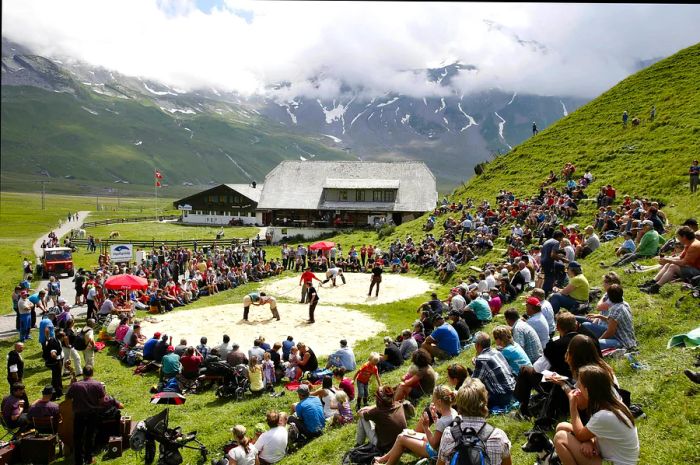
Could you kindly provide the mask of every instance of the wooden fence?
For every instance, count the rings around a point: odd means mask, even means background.
[[[109,219],[91,222],[87,222],[83,223],[82,228],[88,228],[113,224],[132,223],[153,221],[160,220],[175,220],[180,218],[180,215],[165,215],[157,217],[157,220],[155,216],[139,217],[132,217],[113,219]]]

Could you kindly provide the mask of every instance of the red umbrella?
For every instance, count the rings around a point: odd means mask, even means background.
[[[335,247],[335,243],[334,242],[326,241],[319,241],[309,246],[309,250],[319,250],[327,251]]]
[[[109,277],[105,282],[105,288],[112,290],[144,290],[148,288],[148,281],[144,278],[127,274],[121,274]]]

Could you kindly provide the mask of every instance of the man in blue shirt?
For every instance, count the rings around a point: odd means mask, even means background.
[[[291,348],[295,346],[296,344],[294,341],[293,336],[288,336],[286,340],[282,342],[282,358],[284,362],[289,361],[289,357],[291,349]]]
[[[446,323],[442,315],[438,315],[434,320],[435,326],[435,330],[426,338],[421,347],[429,352],[432,356],[444,359],[448,359],[459,354],[460,348],[459,335],[453,327]]]
[[[145,342],[143,348],[143,356],[144,360],[155,360],[155,348],[160,339],[161,335],[159,332],[156,332],[153,337]]]
[[[353,371],[356,369],[356,360],[353,351],[347,345],[347,340],[344,339],[340,341],[340,348],[329,356],[326,368],[337,367],[341,367],[345,368],[346,372]]]
[[[47,339],[54,337],[54,328],[53,319],[55,319],[54,315],[44,314],[39,325],[39,334],[38,338],[40,345],[43,346]]]
[[[323,407],[319,398],[315,396],[310,396],[309,387],[305,384],[301,384],[297,391],[300,401],[293,406],[293,413],[296,415],[289,418],[289,422],[297,427],[300,434],[308,439],[319,437],[322,433],[325,426],[325,418],[323,414]]]

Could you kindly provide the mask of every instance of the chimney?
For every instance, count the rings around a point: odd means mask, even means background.
[[[254,188],[255,190],[257,183],[254,181],[252,181],[252,188]]]

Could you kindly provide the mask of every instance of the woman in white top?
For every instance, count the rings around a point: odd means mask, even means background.
[[[258,452],[255,446],[246,435],[246,428],[242,425],[236,425],[232,430],[234,436],[239,445],[228,452],[228,465],[259,465]]]
[[[450,386],[440,385],[433,390],[432,402],[428,410],[423,412],[415,432],[406,430],[398,436],[391,450],[383,456],[375,458],[374,464],[394,464],[399,462],[405,449],[420,457],[432,459],[436,457],[444,430],[449,427],[453,418],[457,413],[451,406],[455,399],[455,394]],[[430,425],[434,420],[435,432],[430,431]]]
[[[311,393],[310,395],[319,397],[323,406],[324,418],[331,418],[338,412],[337,407],[337,403],[335,399],[335,390],[333,387],[333,378],[330,376],[324,376],[322,382],[322,388]]]
[[[613,381],[608,371],[596,365],[588,365],[581,368],[578,373],[577,389],[565,389],[570,402],[571,423],[563,422],[558,425],[554,440],[557,453],[563,465],[600,465],[605,460],[615,465],[634,465],[638,463],[640,446],[633,416],[629,410],[613,393]],[[578,406],[582,402],[587,404],[591,418],[584,427],[579,414]]]

